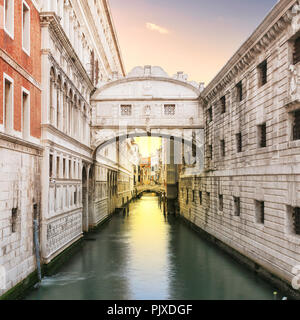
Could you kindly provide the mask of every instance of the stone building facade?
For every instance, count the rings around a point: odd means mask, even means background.
[[[0,140],[0,268],[4,274],[0,274],[3,280],[0,284],[0,295],[11,288],[24,279],[35,270],[35,258],[33,248],[33,219],[38,219],[41,205],[41,193],[40,174],[42,151],[40,144],[41,132],[40,128],[41,118],[41,67],[40,48],[41,38],[39,14],[36,2],[29,0],[24,1],[0,0],[0,7]]]
[[[76,1],[50,0],[41,2],[42,64],[42,143],[44,147],[44,154],[42,166],[42,260],[47,263],[82,236],[82,231],[87,231],[99,221],[101,214],[94,210],[102,210],[98,205],[98,194],[96,205],[94,201],[94,175],[97,171],[97,181],[103,181],[103,173],[99,167],[92,168],[94,160],[90,142],[90,133],[91,111],[90,97],[95,88],[117,74],[123,75],[124,71],[119,49],[107,1],[103,0]]]
[[[196,176],[182,175],[179,186],[181,215],[223,243],[255,262],[257,270],[261,267],[284,281],[290,286],[295,277],[294,268],[300,264],[300,198],[299,194],[300,186],[300,120],[300,88],[299,84],[300,74],[300,6],[298,1],[285,0],[279,1],[262,23],[205,89],[200,97],[206,120],[205,133],[205,173]]]

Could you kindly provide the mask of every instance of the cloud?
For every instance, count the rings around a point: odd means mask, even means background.
[[[152,31],[156,31],[162,34],[167,34],[169,33],[169,29],[168,31],[167,29],[152,23],[146,23],[147,30],[148,29]]]

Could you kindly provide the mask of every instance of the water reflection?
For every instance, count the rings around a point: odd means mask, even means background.
[[[273,288],[233,260],[227,255],[211,244],[204,241],[194,232],[173,216],[164,216],[159,206],[158,198],[151,194],[145,194],[142,199],[131,204],[129,210],[117,214],[97,233],[90,235],[90,241],[86,241],[82,249],[76,254],[63,266],[55,276],[44,279],[40,288],[30,293],[27,299],[113,299],[117,300],[138,299],[273,299]]]

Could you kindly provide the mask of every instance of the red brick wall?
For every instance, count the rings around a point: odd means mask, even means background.
[[[41,31],[40,26],[39,13],[30,0],[26,1],[30,8],[30,15],[31,19],[30,26],[30,57],[22,50],[22,0],[14,0],[14,39],[11,39],[9,35],[7,35],[3,28],[4,0],[0,0],[0,8],[1,12],[0,17],[0,48],[4,51],[16,62],[24,69],[39,83],[41,82]],[[31,134],[33,137],[40,138],[41,108],[41,93],[39,89],[32,84],[24,77],[2,60],[0,60],[0,123],[3,123],[3,73],[5,73],[11,77],[14,81],[14,129],[17,131],[21,131],[21,88],[22,86],[30,92],[31,114]]]

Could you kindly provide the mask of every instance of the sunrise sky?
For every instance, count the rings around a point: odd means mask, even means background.
[[[142,0],[110,0],[110,5],[120,44],[126,70],[127,73],[136,65],[158,65],[164,68],[171,76],[178,71],[183,71],[188,74],[190,80],[208,83],[254,30],[276,3],[276,0]]]

